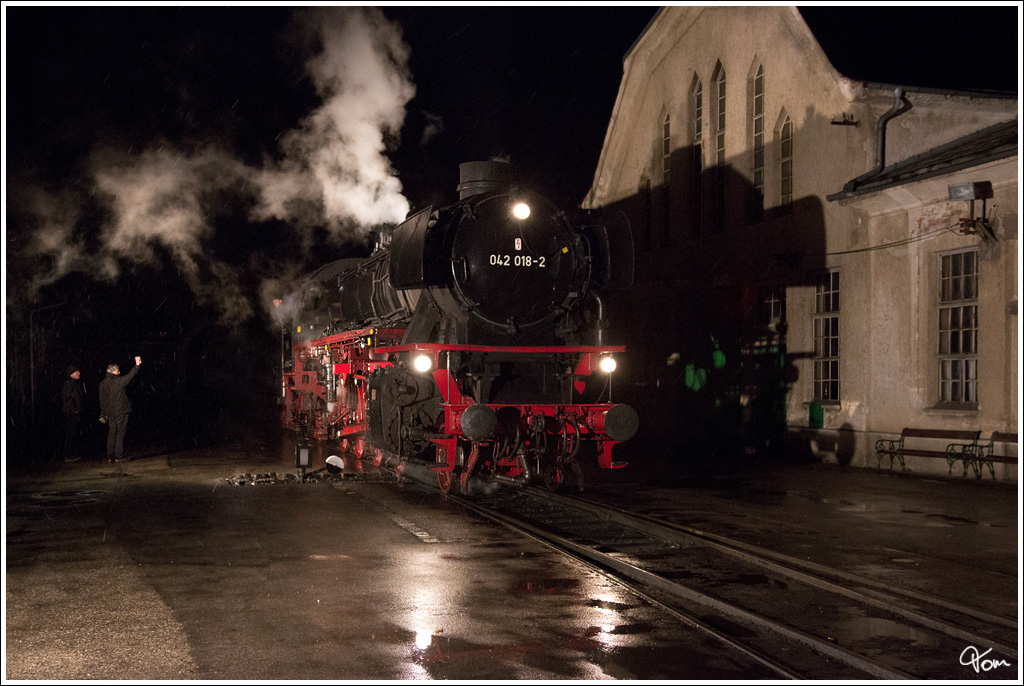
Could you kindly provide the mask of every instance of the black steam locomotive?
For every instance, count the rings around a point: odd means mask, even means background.
[[[626,466],[612,459],[612,446],[635,435],[639,420],[632,407],[611,403],[611,375],[623,347],[606,345],[603,296],[629,287],[633,278],[632,242],[627,223],[601,223],[588,213],[572,220],[543,197],[514,187],[507,162],[474,162],[460,165],[459,200],[446,208],[426,208],[381,235],[370,257],[333,262],[304,279],[300,312],[285,330],[283,364],[283,424],[306,439],[337,441],[360,457],[367,453],[378,466],[386,460],[401,472],[409,461],[423,463],[436,472],[441,489],[448,493],[456,477],[465,493],[471,474],[521,484],[540,477],[552,489],[562,484],[571,471],[582,488],[581,456],[592,453],[604,469]]]

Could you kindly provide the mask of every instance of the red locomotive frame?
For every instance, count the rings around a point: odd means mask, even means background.
[[[539,467],[548,486],[555,489],[565,480],[565,469],[573,469],[582,484],[582,476],[576,459],[583,442],[595,442],[599,467],[607,469],[623,468],[628,463],[614,461],[611,449],[620,441],[610,436],[606,420],[616,404],[571,402],[559,403],[487,404],[494,413],[512,407],[524,434],[545,434],[543,445],[531,445],[531,438],[518,440],[513,450],[507,438],[496,434],[492,439],[473,440],[466,435],[460,421],[464,413],[478,402],[473,396],[462,392],[449,370],[438,365],[440,354],[453,352],[511,354],[534,356],[571,355],[578,359],[570,386],[581,395],[590,376],[597,372],[600,357],[625,351],[623,346],[488,346],[421,343],[400,345],[405,329],[361,328],[292,345],[292,369],[283,371],[283,426],[313,439],[337,442],[360,458],[369,450],[374,464],[391,463],[401,473],[407,460],[369,443],[368,378],[375,370],[396,365],[397,360],[424,353],[433,359],[432,370],[424,374],[432,376],[442,400],[443,424],[428,440],[435,446],[435,460],[426,465],[436,473],[441,489],[448,493],[457,477],[462,493],[467,492],[469,477],[482,466],[496,479],[524,483]]]

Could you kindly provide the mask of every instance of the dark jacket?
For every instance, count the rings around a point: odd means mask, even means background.
[[[126,387],[134,378],[140,367],[136,365],[131,371],[123,375],[116,375],[108,372],[103,380],[98,384],[98,392],[101,415],[107,417],[115,417],[131,413],[132,408],[126,392]]]
[[[69,377],[64,382],[61,395],[62,411],[65,417],[81,413],[83,402],[83,388],[81,382]]]

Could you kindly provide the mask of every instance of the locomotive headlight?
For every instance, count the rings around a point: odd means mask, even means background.
[[[531,211],[529,205],[523,202],[518,202],[513,206],[512,211],[513,215],[518,219],[523,220],[527,219],[530,215]]]
[[[601,358],[599,362],[599,368],[605,373],[609,374],[615,371],[617,365],[616,361],[612,356],[608,355]]]
[[[422,373],[430,371],[433,366],[433,360],[429,355],[423,354],[418,354],[413,359],[413,366],[416,371]]]

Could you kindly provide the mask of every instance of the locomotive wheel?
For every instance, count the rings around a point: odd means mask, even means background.
[[[372,447],[372,461],[375,466],[380,467],[383,462],[383,454],[382,450],[376,447]]]
[[[453,472],[451,471],[438,471],[437,474],[438,486],[443,493],[448,494],[451,490],[454,481]]]
[[[556,466],[552,466],[543,472],[543,478],[545,485],[549,491],[555,492],[561,488],[565,481],[565,475],[562,469]]]
[[[365,439],[361,437],[355,439],[352,443],[353,453],[357,459],[362,459],[365,449]]]

